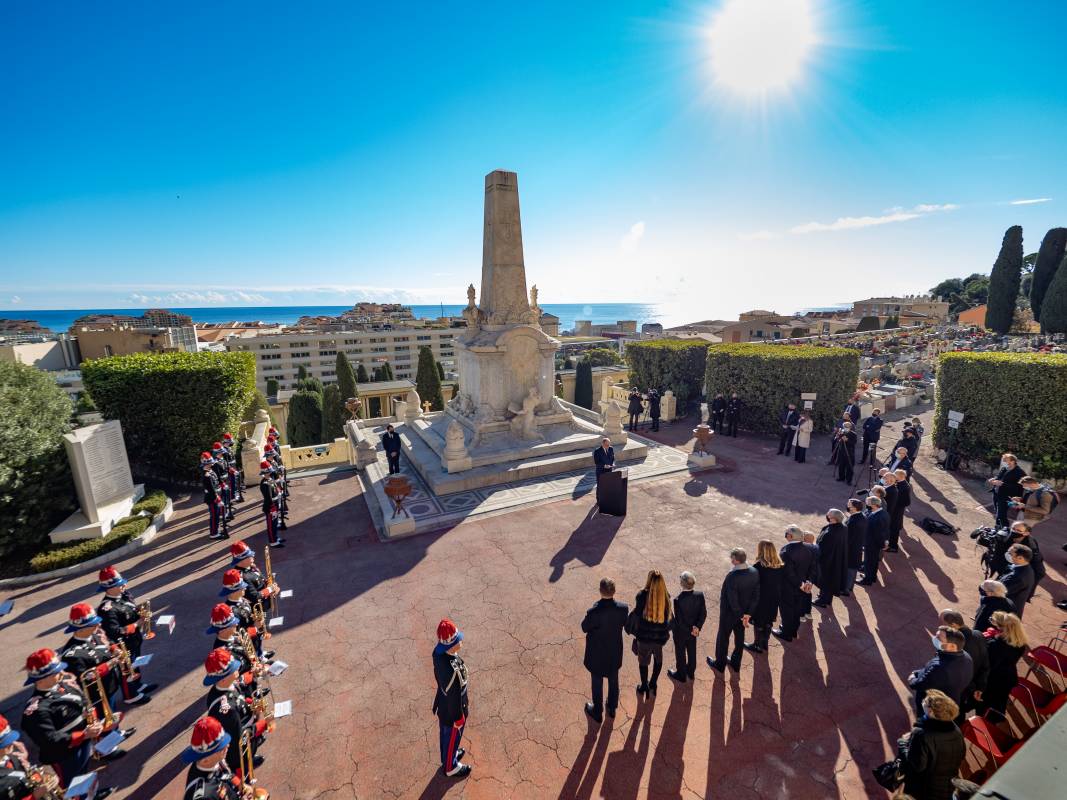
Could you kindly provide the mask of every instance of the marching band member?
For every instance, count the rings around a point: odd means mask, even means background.
[[[249,656],[237,635],[239,621],[230,606],[224,603],[214,605],[211,615],[211,625],[206,629],[205,634],[216,635],[212,645],[212,651],[222,648],[231,652],[239,664],[241,672],[239,686],[243,694],[248,697],[256,696],[259,691],[255,673],[256,664]]]
[[[234,517],[232,506],[232,497],[228,471],[223,455],[223,448],[221,442],[217,441],[212,444],[212,469],[217,479],[225,510],[225,521],[231,521]]]
[[[239,541],[230,546],[231,567],[239,570],[242,578],[247,585],[246,596],[251,604],[258,602],[267,603],[273,592],[278,591],[278,587],[272,584],[270,577],[261,572],[254,562],[255,552],[244,541]]]
[[[100,618],[102,627],[109,640],[114,643],[122,642],[133,661],[141,655],[144,637],[141,630],[141,612],[127,588],[127,581],[114,566],[107,566],[98,573],[98,591],[105,592],[105,597],[97,609],[97,614]],[[159,685],[154,683],[145,683],[141,685],[141,692],[152,693]]]
[[[263,649],[262,644],[264,631],[259,631],[255,623],[253,607],[245,595],[248,585],[242,578],[241,573],[236,569],[230,569],[223,574],[223,585],[218,595],[226,601],[239,621],[239,626],[246,631],[250,637],[257,653],[262,659],[269,662],[274,657],[274,651]]]
[[[220,722],[212,717],[203,717],[194,724],[190,745],[181,753],[182,762],[191,765],[187,773],[184,800],[241,800],[240,782],[224,761],[231,745],[231,736],[223,728]]]
[[[18,741],[20,737],[19,732],[12,729],[4,717],[0,715],[0,800],[28,800],[32,798],[46,797],[46,786],[34,787],[30,781],[30,771],[32,767],[25,745]]]
[[[263,500],[262,509],[265,519],[268,545],[272,547],[284,547],[284,540],[279,535],[280,506],[282,502],[281,494],[274,479],[274,473],[269,461],[265,459],[261,462],[260,479],[260,489]],[[281,520],[281,527],[285,525],[284,520]]]
[[[109,663],[116,655],[119,648],[111,643],[101,627],[102,620],[88,603],[78,603],[71,607],[68,625],[64,632],[73,635],[59,653],[75,675],[79,676],[89,669],[96,669],[102,680],[109,700],[116,696],[120,687],[125,705],[144,705],[152,700],[141,684],[140,675],[131,669],[127,676],[120,666],[114,667]],[[91,698],[94,706],[101,705],[104,699],[95,696]]]
[[[210,687],[206,698],[207,715],[218,721],[231,738],[226,757],[227,766],[241,777],[240,739],[242,731],[249,729],[252,735],[253,754],[258,749],[268,729],[268,720],[256,719],[252,705],[242,692],[239,684],[241,663],[228,649],[220,647],[210,653],[204,663],[205,675],[203,685]],[[265,760],[263,756],[255,754],[252,766],[257,767]]]
[[[228,470],[232,500],[239,503],[244,501],[243,491],[244,487],[242,474],[236,458],[236,449],[232,434],[228,433],[223,434],[222,445],[223,456]]]
[[[228,534],[225,516],[225,509],[218,478],[213,468],[213,459],[207,451],[201,453],[202,482],[204,503],[208,506],[210,538],[215,540],[227,538]],[[219,530],[221,520],[222,531]]]

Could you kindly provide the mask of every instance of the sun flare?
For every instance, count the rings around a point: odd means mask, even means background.
[[[754,96],[788,89],[800,80],[817,39],[810,0],[726,0],[714,17],[708,31],[712,72],[717,85],[736,94]]]

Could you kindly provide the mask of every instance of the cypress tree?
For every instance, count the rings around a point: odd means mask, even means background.
[[[299,447],[318,444],[322,433],[322,394],[305,389],[300,389],[290,398],[287,429],[291,446]]]
[[[343,430],[345,419],[345,410],[340,389],[338,384],[331,384],[325,387],[322,397],[322,418],[321,443],[331,443],[336,438],[343,435]]]
[[[266,393],[268,397],[276,397],[279,389],[279,383],[277,379],[273,378],[268,378],[266,381]]]
[[[860,321],[856,330],[859,332],[877,330],[881,329],[881,326],[878,317],[874,316],[865,316]]]
[[[373,368],[372,382],[377,382],[382,381],[381,368],[377,366]]]
[[[419,355],[416,379],[416,389],[423,402],[429,401],[431,410],[443,410],[444,406],[440,375],[437,368],[441,365],[435,362],[430,347],[422,345],[419,349]]]
[[[1045,294],[1041,310],[1041,328],[1043,333],[1067,333],[1067,256],[1061,262]]]
[[[308,378],[308,372],[306,366],[302,365],[298,365],[298,371],[297,376],[298,380],[302,380]]]
[[[899,328],[899,318],[894,315],[888,317],[884,325],[884,329],[890,329]]]
[[[390,362],[386,361],[382,365],[380,369],[380,380],[385,381],[391,381],[395,379],[392,367]]]
[[[356,374],[356,378],[358,383],[365,383],[370,382],[370,378],[368,374],[367,370],[362,361],[358,366]]]
[[[337,354],[336,370],[337,374],[337,385],[345,418],[351,417],[344,405],[349,399],[358,397],[357,379],[350,362],[344,352],[340,351]]]
[[[592,410],[593,406],[593,396],[592,367],[591,363],[587,358],[583,358],[578,363],[576,369],[575,400],[575,404],[584,408]]]
[[[1032,275],[1030,294],[1030,302],[1035,320],[1040,321],[1043,301],[1047,291],[1067,250],[1067,228],[1060,228],[1050,229],[1043,238],[1037,257]]]
[[[445,371],[443,366],[441,362],[437,360],[436,364],[436,368],[438,373],[439,379],[443,382],[445,379]]]
[[[1021,225],[1009,227],[1004,236],[1001,249],[991,272],[985,326],[999,334],[1007,334],[1011,328],[1020,287],[1023,258],[1023,233]]]

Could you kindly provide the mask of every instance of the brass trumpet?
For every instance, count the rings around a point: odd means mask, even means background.
[[[276,576],[272,569],[270,550],[269,546],[264,549],[264,568],[268,586],[271,590],[269,604],[271,616],[277,616],[277,601],[278,587],[276,581]]]
[[[149,599],[137,606],[138,616],[139,614],[138,628],[144,639],[147,640],[154,638],[155,634],[152,628],[152,619],[153,613],[151,607],[151,600]]]
[[[128,680],[134,678],[134,670],[131,657],[128,649],[123,642],[120,641],[115,643],[116,655],[115,659],[123,676]]]
[[[86,701],[85,719],[87,725],[93,725],[97,720],[97,714],[90,689],[93,686],[99,696],[103,715],[103,724],[106,730],[111,728],[116,724],[116,719],[108,698],[103,679],[97,668],[91,668],[81,673],[79,677],[79,682]],[[111,664],[115,659],[105,663]]]
[[[59,778],[51,767],[45,766],[31,765],[26,772],[26,782],[33,790],[33,798],[44,798],[44,800],[63,800],[64,792],[59,782]]]
[[[268,800],[270,794],[266,789],[256,786],[256,781],[254,773],[254,754],[252,744],[252,731],[246,727],[241,733],[239,742],[241,773],[241,791],[243,796],[260,800]]]
[[[271,634],[267,627],[267,622],[265,612],[261,601],[257,601],[252,607],[252,611],[253,623],[259,632],[263,640],[271,638]]]

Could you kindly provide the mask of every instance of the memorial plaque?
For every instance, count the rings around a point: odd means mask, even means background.
[[[133,495],[134,488],[120,423],[115,419],[106,422],[77,429],[64,435],[65,443],[73,474],[82,511],[90,523],[99,521],[99,507]]]

